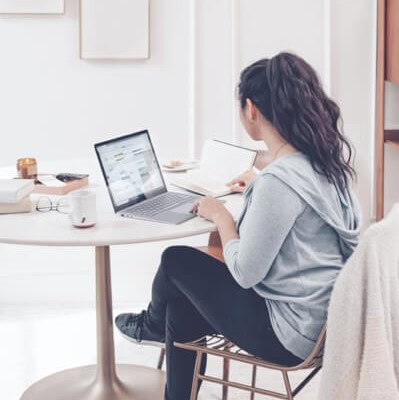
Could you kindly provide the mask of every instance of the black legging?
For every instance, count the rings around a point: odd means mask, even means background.
[[[296,365],[303,361],[284,348],[273,332],[264,299],[250,289],[244,289],[238,285],[228,270],[225,264],[195,248],[183,246],[172,246],[163,252],[161,263],[154,280],[152,288],[152,299],[148,310],[149,318],[158,328],[165,327],[167,374],[167,385],[165,391],[165,400],[188,400],[190,396],[196,353],[177,348],[173,345],[174,341],[183,342],[193,340],[208,334],[220,333],[248,352],[269,361],[286,365]],[[203,357],[202,374],[206,367],[206,358]]]

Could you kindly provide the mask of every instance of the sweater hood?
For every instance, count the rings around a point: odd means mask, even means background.
[[[286,184],[302,198],[320,217],[327,224],[335,230],[339,238],[340,247],[345,260],[351,255],[357,245],[360,231],[361,220],[360,215],[360,208],[356,197],[351,187],[346,187],[342,190],[335,185],[328,182],[325,176],[316,172],[313,168],[307,156],[299,152],[280,158],[260,171],[260,176],[268,174],[272,175]],[[251,187],[247,188],[250,192]]]

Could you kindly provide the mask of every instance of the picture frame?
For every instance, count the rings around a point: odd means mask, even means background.
[[[149,31],[150,27],[149,18],[149,0],[80,0],[80,58],[89,60],[100,59],[107,60],[148,59],[150,55],[149,48]]]
[[[65,14],[65,0],[0,0],[0,14],[26,14],[30,15],[41,14]]]

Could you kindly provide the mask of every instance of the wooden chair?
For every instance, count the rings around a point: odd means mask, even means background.
[[[190,400],[196,400],[198,395],[198,385],[200,380],[221,384],[224,388],[223,399],[227,399],[227,388],[232,387],[250,392],[250,399],[254,400],[256,392],[257,393],[281,399],[292,400],[312,379],[320,370],[322,366],[322,351],[324,346],[326,335],[326,324],[322,330],[313,350],[306,359],[301,364],[292,367],[288,367],[272,363],[253,356],[247,353],[220,335],[215,335],[208,337],[204,337],[189,343],[175,343],[176,347],[197,352],[196,361]],[[282,372],[286,393],[281,393],[256,387],[256,379],[257,367],[268,368]],[[234,360],[252,365],[252,381],[250,385],[229,381],[229,372],[228,363],[226,368],[226,361]],[[200,374],[200,369],[201,361],[204,354],[222,357],[224,361],[223,379]],[[311,372],[292,390],[288,375],[289,372],[303,370],[305,369],[311,369]]]

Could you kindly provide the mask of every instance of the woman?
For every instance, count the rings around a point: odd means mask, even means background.
[[[291,366],[298,364],[310,353],[326,320],[329,297],[339,271],[356,246],[359,233],[359,214],[356,200],[350,186],[354,173],[351,163],[352,149],[339,130],[340,114],[338,106],[324,94],[314,69],[302,59],[290,53],[282,53],[270,59],[261,59],[242,71],[238,88],[242,123],[251,139],[265,142],[272,157],[271,163],[257,174],[251,170],[229,184],[238,191],[245,191],[243,211],[236,224],[227,209],[218,201],[209,197],[204,198],[193,208],[198,215],[216,223],[223,247],[224,263],[194,248],[179,246],[166,248],[152,286],[152,299],[148,309],[139,314],[123,314],[117,317],[116,325],[125,336],[136,342],[166,343],[167,366],[166,400],[189,400],[194,364],[194,353],[173,347],[173,341],[190,341],[208,334],[221,333],[249,353],[270,361]],[[207,366],[204,358],[202,370]]]

